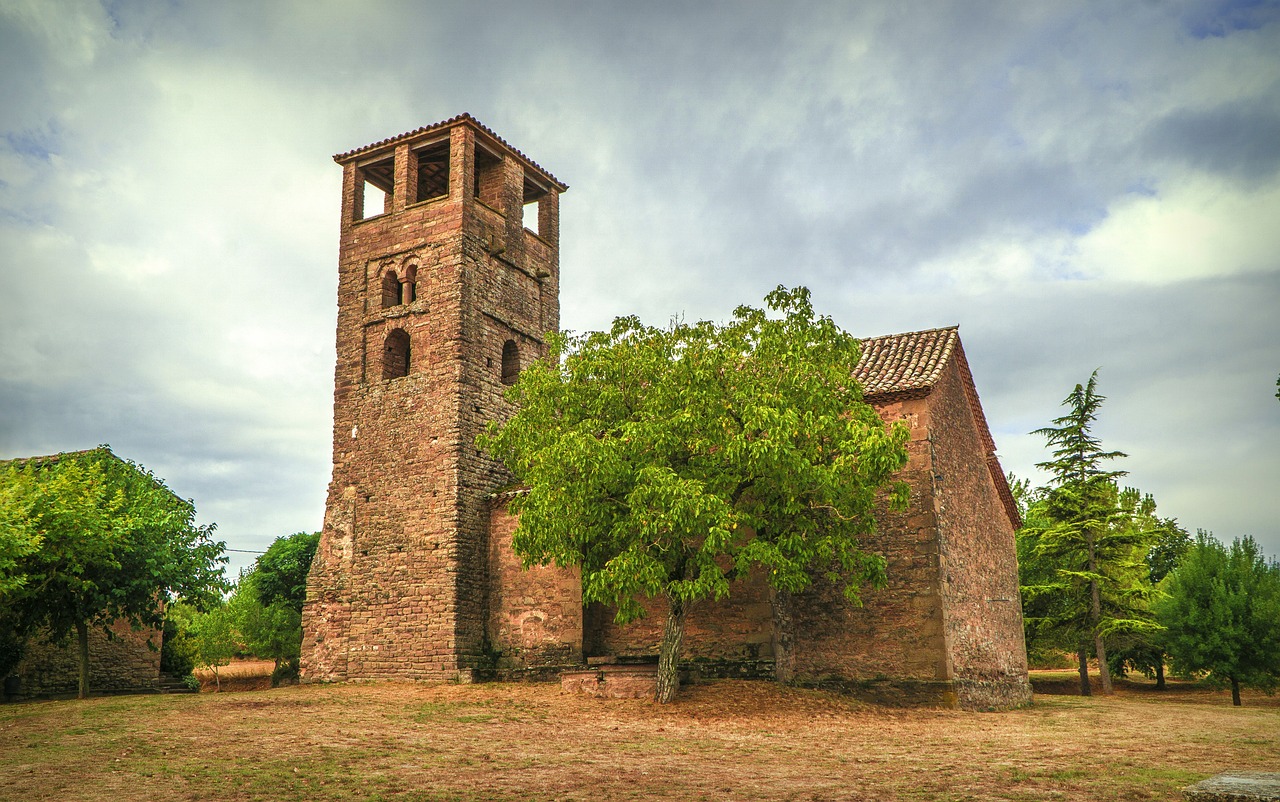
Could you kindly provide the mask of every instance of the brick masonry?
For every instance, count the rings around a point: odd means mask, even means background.
[[[551,567],[523,570],[510,545],[516,524],[499,490],[511,477],[473,446],[484,424],[512,412],[501,394],[510,371],[544,355],[543,333],[558,328],[558,194],[567,188],[478,122],[465,115],[335,157],[344,170],[340,242],[333,473],[321,543],[308,581],[302,666],[304,680],[388,679],[469,681],[486,677],[550,677],[598,656],[635,657],[656,654],[665,609],[656,600],[642,621],[621,628],[606,608],[582,605],[577,573]],[[956,331],[937,330],[889,345],[933,348],[927,381],[892,385],[867,395],[886,420],[903,420],[910,428],[909,462],[901,475],[912,491],[908,510],[884,513],[867,547],[886,556],[890,585],[853,607],[832,584],[821,582],[796,597],[793,611],[795,679],[802,684],[835,687],[880,699],[980,708],[1008,708],[1029,702],[1013,536],[1015,518]],[[708,675],[771,676],[775,637],[770,589],[758,575],[739,582],[728,600],[698,604],[689,613],[685,643],[689,667]],[[367,186],[390,191],[376,215],[361,214]],[[523,227],[522,210],[530,199],[538,200],[537,235]],[[418,183],[448,190],[419,201]]]

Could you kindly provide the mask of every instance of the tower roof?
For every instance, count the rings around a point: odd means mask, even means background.
[[[488,127],[467,113],[463,113],[454,117],[342,153],[333,155],[334,160],[340,164],[362,155],[408,139],[420,137],[447,130],[459,124],[465,124],[515,156],[538,175],[555,186],[559,192],[564,192],[569,187],[507,142]]]

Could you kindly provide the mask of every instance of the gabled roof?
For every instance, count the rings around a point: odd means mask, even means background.
[[[941,328],[861,339],[862,353],[853,373],[863,387],[866,400],[871,403],[886,403],[898,400],[927,397],[937,384],[948,364],[954,360],[959,371],[965,394],[986,453],[987,466],[1010,519],[1016,530],[1022,523],[1005,475],[995,453],[995,447],[959,337],[958,326]]]
[[[460,123],[464,123],[481,132],[490,139],[514,155],[540,176],[553,184],[559,192],[565,192],[568,187],[539,165],[507,142],[488,127],[467,113],[463,113],[452,118],[342,153],[334,155],[334,160],[339,163],[343,163],[361,155],[407,139],[420,137],[424,135],[446,130]]]
[[[854,372],[867,397],[892,396],[921,397],[929,392],[939,379],[950,357],[959,344],[958,326],[861,339],[862,353]]]

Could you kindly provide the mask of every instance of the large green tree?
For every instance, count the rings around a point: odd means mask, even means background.
[[[1203,530],[1183,559],[1161,586],[1165,595],[1155,603],[1157,616],[1166,629],[1163,641],[1174,669],[1182,673],[1207,672],[1209,681],[1231,687],[1234,706],[1241,705],[1240,686],[1258,687],[1271,693],[1280,683],[1280,563],[1267,561],[1259,545],[1250,536],[1235,540],[1229,549]]]
[[[181,597],[202,605],[215,599],[224,585],[221,570],[225,545],[212,539],[212,526],[197,526],[193,504],[174,495],[158,477],[136,464],[119,459],[104,446],[94,450],[11,464],[3,476],[5,509],[0,518],[37,536],[40,547],[16,559],[13,573],[22,577],[22,586],[5,594],[3,600],[14,620],[13,626],[23,635],[41,629],[57,642],[75,635],[80,668],[79,695],[88,695],[88,632],[96,626],[105,629],[122,620],[138,628],[160,628],[167,602]]]
[[[1105,641],[1109,636],[1154,628],[1149,616],[1143,614],[1147,589],[1141,562],[1155,536],[1136,522],[1133,511],[1122,506],[1124,495],[1114,481],[1126,472],[1107,468],[1109,461],[1126,455],[1119,451],[1106,451],[1091,430],[1104,397],[1097,392],[1097,370],[1085,384],[1078,384],[1063,402],[1069,412],[1033,433],[1043,435],[1052,449],[1052,459],[1037,465],[1051,474],[1050,486],[1042,496],[1038,528],[1028,528],[1023,537],[1030,542],[1022,548],[1040,563],[1042,585],[1029,588],[1029,597],[1043,596],[1055,600],[1038,626],[1057,631],[1059,637],[1073,642],[1078,659],[1082,694],[1089,694],[1088,659],[1090,648],[1097,657],[1103,692],[1112,693]]]
[[[726,324],[674,322],[665,328],[646,326],[634,317],[617,318],[609,331],[551,339],[551,357],[524,370],[508,395],[519,410],[505,425],[493,424],[479,443],[501,459],[528,491],[511,502],[521,519],[512,543],[526,563],[581,567],[583,600],[615,606],[620,624],[642,616],[645,598],[665,598],[667,616],[659,652],[658,702],[674,698],[686,613],[697,601],[728,596],[731,582],[758,565],[776,592],[779,678],[786,679],[789,671],[789,597],[823,575],[840,582],[847,597],[856,602],[863,587],[884,584],[884,559],[861,548],[861,539],[873,530],[877,497],[905,462],[906,429],[887,426],[863,398],[851,373],[860,353],[857,340],[814,312],[808,290],[779,287],[766,297],[767,310],[742,306]],[[888,493],[899,503],[905,499],[905,486],[898,484]]]

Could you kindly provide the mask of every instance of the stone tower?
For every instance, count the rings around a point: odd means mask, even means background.
[[[333,470],[321,540],[309,578],[304,614],[303,678],[310,681],[376,678],[469,680],[486,651],[489,495],[508,480],[501,468],[478,451],[473,443],[485,424],[511,412],[501,393],[523,366],[545,354],[544,333],[558,329],[558,196],[568,187],[466,114],[333,157],[343,168],[333,440]]]

